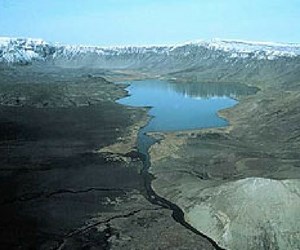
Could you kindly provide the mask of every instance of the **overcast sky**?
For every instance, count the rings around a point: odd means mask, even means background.
[[[169,44],[198,39],[220,38],[300,43],[300,0],[185,0],[181,1],[171,0],[0,0],[0,36],[27,37],[42,38],[48,41],[68,44],[113,45]]]

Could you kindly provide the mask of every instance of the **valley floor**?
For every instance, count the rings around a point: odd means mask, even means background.
[[[206,239],[195,234],[174,221],[170,210],[150,203],[146,198],[143,178],[139,173],[143,165],[135,149],[135,142],[132,138],[141,126],[148,121],[146,110],[125,107],[114,102],[125,95],[124,86],[111,84],[99,76],[104,74],[95,70],[77,70],[32,66],[0,68],[0,225],[0,249],[157,249],[214,249]]]
[[[125,86],[112,84],[103,78],[109,75],[110,80],[134,79],[134,75],[121,75],[90,69],[67,69],[36,66],[0,68],[0,237],[0,245],[6,249],[215,249],[208,240],[192,232],[174,221],[170,210],[149,203],[141,174],[142,162],[136,150],[135,140],[138,129],[148,121],[146,109],[131,108],[116,104],[116,100],[126,95]],[[216,241],[221,247],[232,249],[296,249],[300,247],[299,199],[300,135],[300,89],[294,84],[293,89],[285,90],[266,88],[254,95],[241,98],[240,103],[232,109],[222,111],[220,115],[229,120],[231,126],[224,128],[151,134],[159,140],[151,149],[151,172],[155,178],[151,185],[157,194],[176,204],[184,211],[186,221],[199,231]]]
[[[242,98],[237,106],[231,109],[221,111],[220,115],[230,121],[230,126],[225,128],[211,129],[172,133],[152,133],[160,142],[151,147],[151,173],[156,177],[152,184],[156,193],[176,204],[184,211],[186,220],[198,230],[214,240],[222,247],[229,249],[300,249],[300,215],[299,211],[300,203],[300,150],[300,90],[296,88],[292,91],[279,90],[275,88],[267,88],[254,95]]]

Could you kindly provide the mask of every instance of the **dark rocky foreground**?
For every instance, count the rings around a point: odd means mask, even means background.
[[[125,95],[124,86],[112,84],[103,79],[97,70],[78,70],[41,67],[37,66],[0,68],[0,222],[0,249],[214,249],[208,241],[172,220],[171,211],[147,201],[142,177],[139,173],[143,164],[134,152],[134,144],[120,154],[99,153],[99,149],[120,141],[131,133],[132,126],[146,120],[145,110],[129,108],[116,104],[115,100]]]

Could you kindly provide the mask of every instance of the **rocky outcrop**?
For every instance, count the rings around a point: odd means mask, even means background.
[[[294,84],[295,91],[263,90],[255,95],[242,98],[241,102],[233,108],[220,112],[222,116],[229,120],[230,126],[223,128],[215,128],[199,130],[164,133],[151,133],[159,142],[152,146],[150,151],[151,161],[151,172],[155,177],[152,185],[156,193],[176,204],[184,211],[186,221],[199,231],[215,241],[221,247],[234,250],[247,249],[263,250],[268,249],[299,249],[300,216],[299,209],[300,205],[299,138],[299,87]]]
[[[300,214],[299,210],[300,204],[299,196],[300,192],[300,180],[284,180],[280,181],[261,178],[247,178],[241,180],[230,182],[219,186],[207,188],[199,191],[197,195],[193,196],[194,200],[189,206],[185,207],[184,199],[181,200],[181,206],[185,208],[185,217],[188,222],[198,230],[214,240],[221,246],[227,249],[298,249],[299,245],[299,222]],[[186,189],[186,196],[190,192]]]
[[[280,58],[292,58],[300,55],[300,44],[269,43],[213,39],[209,41],[195,41],[182,44],[165,46],[138,46],[109,47],[74,45],[62,45],[49,43],[41,39],[0,37],[0,62],[13,63],[29,63],[35,60],[60,60],[77,62],[86,63],[91,63],[91,66],[99,65],[106,68],[130,68],[143,67],[157,64],[157,63],[170,69],[178,68],[178,64],[185,65],[181,69],[188,68],[185,66],[196,66],[195,62],[212,60],[217,59],[228,63],[233,62],[237,59],[244,60],[248,59],[263,60],[272,60]]]

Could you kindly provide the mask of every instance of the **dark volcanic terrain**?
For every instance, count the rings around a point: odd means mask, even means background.
[[[0,245],[3,249],[208,249],[290,250],[300,249],[300,183],[299,179],[300,117],[300,45],[233,41],[218,41],[190,43],[177,46],[108,48],[52,45],[40,40],[1,38],[0,43]],[[199,83],[204,83],[217,91],[228,86],[250,86],[254,91],[248,96],[236,96],[240,103],[231,109],[220,111],[220,115],[229,121],[229,127],[165,133],[151,133],[157,140],[150,150],[150,171],[154,178],[151,184],[147,174],[146,191],[142,161],[146,158],[136,151],[138,131],[149,121],[148,108],[132,108],[115,103],[117,99],[126,96],[125,85],[116,85],[111,82],[146,78],[158,79],[190,85],[189,95],[193,95]],[[176,208],[181,216],[181,224],[174,221],[175,216],[166,206]],[[155,192],[148,194],[152,187]],[[149,201],[161,201],[156,204]]]
[[[96,77],[98,71],[64,69],[49,67],[28,66],[24,67],[1,68],[0,89],[1,100],[0,113],[0,193],[0,241],[1,249],[174,249],[214,249],[208,241],[186,229],[172,219],[170,210],[152,204],[147,201],[142,176],[138,174],[142,168],[142,163],[135,152],[134,143],[125,141],[133,127],[148,122],[145,110],[125,107],[113,102],[126,94],[123,85],[116,85],[108,82],[101,77]],[[121,154],[99,153],[99,149],[117,143],[126,144],[126,151]]]

